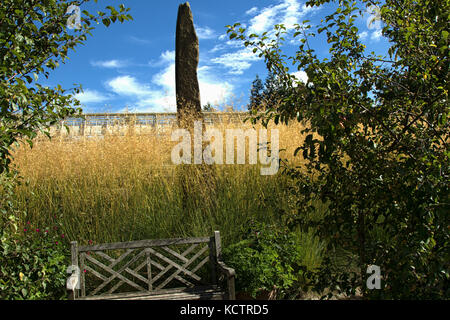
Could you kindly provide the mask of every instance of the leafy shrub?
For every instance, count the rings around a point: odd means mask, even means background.
[[[15,209],[14,195],[13,191],[16,183],[14,177],[3,174],[0,178],[0,198],[1,222],[0,255],[0,299],[62,299],[65,295],[65,282],[66,276],[65,272],[68,265],[67,247],[64,235],[59,233],[61,228],[59,224],[55,222],[53,226],[42,228],[33,225],[29,222],[21,223],[19,219],[19,214],[23,214]]]
[[[246,47],[265,59],[266,65],[283,83],[282,99],[279,104],[267,106],[265,113],[254,114],[252,122],[289,124],[295,122],[310,124],[301,132],[307,135],[295,152],[305,161],[303,166],[285,165],[283,169],[296,185],[290,191],[297,199],[297,224],[303,228],[312,227],[326,243],[329,251],[339,248],[355,257],[357,269],[351,276],[346,268],[335,270],[332,259],[322,262],[322,271],[314,290],[319,293],[328,288],[336,288],[339,293],[354,294],[358,288],[365,299],[448,299],[450,278],[449,267],[450,232],[448,214],[450,210],[449,199],[450,156],[449,141],[449,62],[448,1],[409,0],[401,1],[342,1],[308,0],[305,5],[330,11],[319,24],[310,24],[306,21],[295,26],[296,32],[289,33],[284,25],[274,25],[274,31],[278,41],[272,41],[263,35],[251,34],[238,23],[228,27],[229,39],[240,39]],[[387,45],[383,54],[370,52],[361,37],[358,20],[367,8],[375,14],[383,26],[380,31]],[[305,221],[311,209],[309,202],[318,201],[329,204],[325,224]],[[382,276],[381,290],[370,290],[366,284],[367,270],[370,265],[379,265]],[[297,37],[302,37],[298,50],[290,57],[281,50],[285,42]],[[306,83],[296,80],[291,73],[292,68],[306,72]],[[316,48],[308,42],[314,37],[323,37],[324,41]],[[322,55],[324,44],[330,54]]]
[[[238,291],[249,293],[252,297],[256,297],[260,292],[276,290],[278,298],[284,298],[302,283],[304,283],[304,272],[307,268],[302,259],[304,258],[304,251],[300,242],[298,234],[290,231],[286,228],[282,228],[274,225],[266,225],[252,222],[246,234],[245,239],[224,249],[223,254],[225,262],[236,270],[236,287]]]

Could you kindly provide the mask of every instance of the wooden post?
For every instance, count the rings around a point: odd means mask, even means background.
[[[85,259],[86,253],[84,252],[82,252],[80,256],[80,278],[81,284],[80,282],[81,294],[82,297],[86,296],[85,281],[85,275],[86,261],[85,263],[86,257]]]
[[[229,300],[236,300],[235,289],[235,282],[234,275],[232,278],[228,278],[227,280],[228,288],[228,296]]]
[[[209,256],[211,271],[211,283],[217,285],[218,285],[218,278],[216,272],[216,267],[217,269],[216,263],[217,263],[216,259],[215,248],[215,236],[211,237],[208,246],[209,244]]]
[[[222,257],[222,248],[221,243],[220,232],[215,230],[214,234],[215,250],[216,259],[216,263],[220,263],[223,264]],[[229,300],[235,300],[235,285],[234,272],[233,270],[233,274],[229,273],[227,273],[227,279],[228,297]]]
[[[215,252],[217,261],[222,261],[221,243],[220,233],[219,231],[215,231],[214,233],[215,243]]]

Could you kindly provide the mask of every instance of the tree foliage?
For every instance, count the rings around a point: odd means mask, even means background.
[[[76,5],[81,9],[88,0],[74,1],[39,0],[1,0],[0,8],[0,76],[0,173],[8,169],[11,159],[10,148],[16,142],[23,139],[32,145],[32,140],[39,131],[49,135],[49,126],[66,117],[81,113],[78,101],[71,95],[80,92],[81,86],[72,89],[70,94],[59,85],[53,88],[41,85],[38,79],[43,77],[48,78],[49,72],[57,68],[60,62],[65,62],[68,57],[69,50],[74,50],[76,46],[84,43],[95,27],[91,25],[101,23],[108,27],[111,22],[130,20],[129,9],[122,5],[117,9],[111,6],[106,7],[109,13],[99,11],[94,15],[85,10],[81,12],[80,27],[72,30],[66,25],[72,14],[67,9],[72,5]]]
[[[279,103],[283,98],[285,92],[285,88],[284,84],[275,72],[269,70],[267,77],[266,77],[263,95],[266,104],[270,104],[275,105]]]
[[[261,107],[263,98],[263,94],[264,86],[261,79],[260,79],[258,75],[256,75],[255,79],[252,83],[252,84],[250,92],[250,99],[249,103],[248,108],[249,111],[254,110],[259,110]]]
[[[282,99],[283,95],[286,91],[283,83],[278,77],[275,73],[269,70],[268,74],[263,85],[262,81],[257,74],[255,79],[252,83],[250,94],[250,102],[248,106],[248,111],[262,111],[266,110],[266,105],[274,105],[279,103]]]
[[[303,228],[314,226],[322,237],[328,241],[329,253],[338,249],[356,256],[356,268],[336,268],[331,259],[323,265],[315,283],[315,290],[329,288],[352,294],[359,288],[365,296],[375,298],[449,298],[449,163],[448,87],[449,71],[449,2],[426,0],[347,1],[309,0],[306,5],[313,7],[331,7],[334,11],[325,17],[320,24],[313,27],[306,21],[296,27],[293,37],[300,37],[301,44],[295,55],[286,59],[280,48],[288,33],[283,25],[275,25],[276,40],[267,33],[261,35],[249,34],[237,24],[229,27],[230,38],[239,39],[265,59],[268,68],[282,80],[289,91],[279,105],[270,106],[263,115],[256,115],[253,121],[276,122],[304,121],[309,125],[303,130],[308,136],[295,152],[306,160],[306,169],[291,168],[287,162],[284,170],[296,183],[291,191],[296,195],[296,213],[290,222]],[[368,51],[361,41],[355,22],[364,12],[369,5],[378,7],[383,28],[382,33],[389,41],[390,48],[384,57]],[[368,290],[366,286],[367,266],[374,264],[380,266],[382,275],[382,290]],[[324,221],[313,222],[306,219],[314,208],[312,204],[317,199],[329,207]],[[321,59],[310,45],[310,38],[323,36],[329,45],[329,56]],[[299,70],[304,70],[309,78],[306,84],[299,82],[294,86],[287,65],[288,59]]]

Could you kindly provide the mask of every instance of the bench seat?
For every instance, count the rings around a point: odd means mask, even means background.
[[[67,282],[70,299],[85,300],[208,300],[226,299],[235,300],[234,280],[235,276],[235,270],[226,266],[221,257],[221,241],[219,231],[215,231],[212,237],[141,240],[128,242],[109,243],[86,246],[79,246],[75,241],[71,243],[72,264],[67,271],[71,274]]]
[[[79,300],[220,300],[227,299],[226,292],[217,286],[202,286],[204,287],[188,288],[181,288],[162,290],[155,292],[135,292],[115,294],[107,294],[95,296],[88,296],[76,299]]]

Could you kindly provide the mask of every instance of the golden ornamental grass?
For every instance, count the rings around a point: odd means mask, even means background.
[[[77,139],[54,136],[51,140],[39,137],[31,149],[24,144],[14,151],[14,163],[18,168],[25,183],[18,188],[17,195],[21,204],[28,213],[26,220],[32,220],[35,224],[46,225],[53,219],[60,219],[68,237],[81,242],[93,241],[97,243],[163,237],[197,236],[211,234],[213,230],[221,230],[225,243],[238,240],[242,228],[249,219],[270,222],[279,221],[279,211],[289,210],[288,198],[285,193],[289,181],[279,173],[272,176],[260,176],[259,165],[236,165],[215,165],[217,189],[214,208],[206,201],[188,208],[182,206],[182,192],[170,157],[172,148],[178,143],[170,141],[170,130],[163,134],[149,130],[145,134],[128,128],[123,135],[110,135],[93,138],[81,137]],[[297,123],[290,125],[269,125],[269,141],[271,129],[279,129],[279,137],[280,157],[289,159],[291,163],[301,164],[301,159],[292,157],[295,150],[305,138],[301,135],[302,125]],[[251,124],[239,125],[214,125],[223,132],[227,128],[250,128]],[[205,184],[204,177],[194,176],[192,184]],[[261,126],[256,125],[257,132]]]

